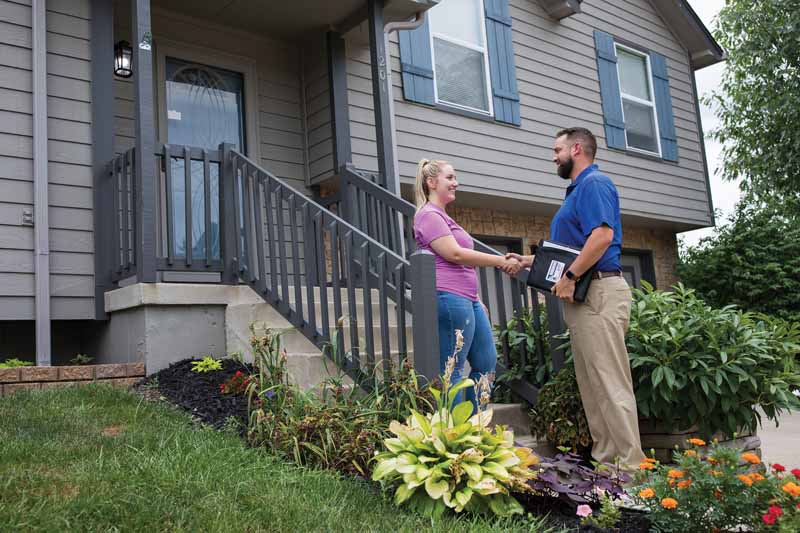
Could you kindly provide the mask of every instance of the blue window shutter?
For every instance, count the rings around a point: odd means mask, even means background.
[[[399,31],[400,56],[404,96],[407,100],[429,105],[434,105],[434,86],[432,60],[432,53],[430,45],[430,37],[429,22],[426,17],[424,24],[413,30]]]
[[[515,63],[512,39],[512,31],[508,0],[484,0],[485,8],[487,43],[493,99],[494,114],[497,121],[517,125],[521,124],[519,95],[517,85]]]
[[[617,67],[617,59],[613,37],[607,33],[595,30],[594,34],[595,40],[600,88],[606,140],[609,148],[626,149],[625,130]]]
[[[666,59],[661,55],[651,51],[650,58],[659,130],[661,144],[662,158],[669,161],[678,161],[678,151],[677,140],[674,123],[674,116],[669,87],[669,80]]]

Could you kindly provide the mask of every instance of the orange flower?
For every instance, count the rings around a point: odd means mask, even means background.
[[[800,497],[800,485],[793,482],[788,482],[782,486],[782,490],[788,494],[795,497]]]
[[[662,507],[666,509],[673,509],[677,508],[678,504],[677,500],[676,500],[672,498],[662,498],[661,503]]]
[[[691,438],[686,441],[689,443],[696,446],[705,446],[706,442],[701,439],[697,438]]]
[[[644,462],[649,463],[653,463],[653,464],[657,463],[657,460],[655,458],[645,457],[643,461]]]
[[[692,480],[688,479],[687,480],[679,481],[677,485],[679,489],[683,489],[687,488],[692,484]]]
[[[650,488],[646,488],[641,490],[638,494],[640,498],[647,499],[652,498],[655,494],[655,493],[654,489]]]
[[[668,477],[671,478],[678,479],[683,478],[685,473],[683,471],[679,470],[671,469],[668,473]]]
[[[757,472],[756,472],[749,474],[750,479],[754,482],[757,482],[765,480],[765,477],[761,474]]]
[[[655,468],[655,466],[653,463],[644,461],[645,462],[640,463],[639,468],[639,469],[644,470],[651,470]]]
[[[692,457],[697,456],[697,452],[694,450],[693,450],[689,449],[691,450],[686,450],[684,453],[685,456],[690,456]]]
[[[751,478],[747,475],[741,474],[736,477],[743,483],[747,486],[752,486],[753,482]]]
[[[712,464],[717,464],[718,461],[715,458],[711,457],[706,458],[706,459],[708,463],[714,465]]]
[[[674,479],[670,479],[668,480],[668,484],[670,487],[674,487],[676,482]]]
[[[722,499],[722,495],[723,495],[722,491],[719,489],[715,489],[715,493],[714,494],[717,499],[720,500]]]
[[[710,474],[715,477],[719,477],[723,475],[724,474],[720,471],[716,470],[712,470],[711,469]]]
[[[749,452],[741,454],[741,459],[742,459],[747,462],[753,464],[758,464],[761,462],[759,457],[752,453]]]

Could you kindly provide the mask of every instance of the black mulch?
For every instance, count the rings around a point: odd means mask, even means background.
[[[200,373],[191,371],[191,359],[186,359],[175,363],[145,379],[137,385],[137,389],[145,390],[156,385],[160,394],[170,402],[188,411],[199,420],[218,429],[222,428],[229,417],[235,417],[240,423],[242,428],[247,426],[247,396],[243,394],[221,394],[220,385],[233,377],[238,369],[246,375],[252,374],[253,368],[229,359],[222,359],[223,370]]]
[[[248,375],[253,372],[253,368],[228,359],[222,359],[223,370],[200,373],[191,371],[191,359],[187,359],[175,363],[140,382],[135,388],[145,393],[154,389],[169,402],[186,410],[199,420],[217,429],[222,428],[230,417],[236,418],[240,423],[242,433],[247,425],[247,397],[243,394],[220,394],[220,385],[229,380],[239,370]],[[553,527],[582,532],[597,532],[602,531],[595,528],[580,526],[580,518],[576,516],[574,507],[556,498],[523,494],[515,494],[527,511],[534,515],[549,515],[548,521]],[[616,531],[623,533],[645,533],[649,531],[650,523],[644,512],[623,509],[621,522]]]

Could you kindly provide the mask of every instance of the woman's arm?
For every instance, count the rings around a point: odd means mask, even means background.
[[[452,263],[476,267],[498,267],[510,274],[515,274],[520,270],[520,265],[519,261],[513,258],[509,258],[499,255],[488,254],[461,247],[452,235],[447,235],[431,241],[430,246],[435,252],[446,260]]]

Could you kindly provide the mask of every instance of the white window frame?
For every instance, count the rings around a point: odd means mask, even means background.
[[[623,123],[625,122],[624,111],[624,103],[626,99],[632,102],[642,105],[650,107],[652,111],[656,137],[657,153],[628,145],[627,125],[625,129],[625,135],[626,149],[632,151],[649,155],[654,155],[660,158],[662,157],[662,152],[660,138],[660,130],[656,105],[654,86],[649,54],[617,42],[615,42],[615,54],[618,58],[617,50],[621,49],[627,52],[644,58],[646,67],[646,76],[652,101],[649,101],[627,94],[623,91],[619,69],[619,61],[617,61],[617,76],[621,101],[621,109],[623,117]]]
[[[477,46],[449,36],[442,33],[434,32],[434,25],[432,20],[430,27],[430,47],[432,60],[432,64],[434,87],[434,99],[435,103],[440,105],[464,110],[488,116],[494,116],[493,109],[493,98],[490,69],[488,55],[488,45],[486,31],[486,24],[484,0],[480,0],[479,12],[481,33],[482,37],[483,47]],[[484,63],[485,85],[488,103],[488,111],[459,104],[439,99],[436,72],[436,62],[435,55],[434,38],[438,38],[451,43],[483,53]]]

